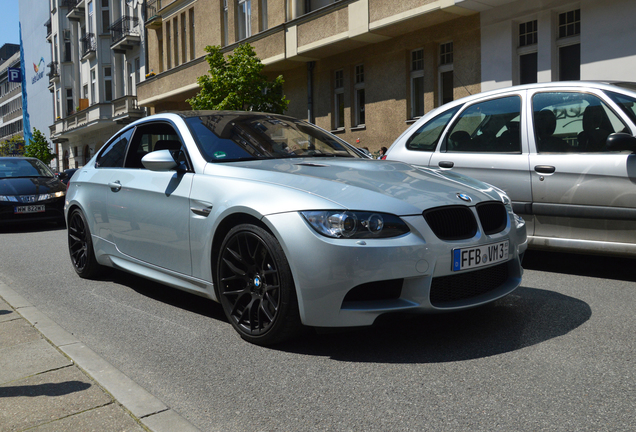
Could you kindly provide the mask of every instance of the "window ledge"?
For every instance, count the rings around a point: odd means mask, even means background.
[[[414,124],[414,123],[418,121],[421,117],[416,117],[418,118],[408,119],[404,122],[408,125]]]
[[[357,131],[366,130],[366,126],[367,125],[364,124],[360,125],[350,128],[351,131]]]
[[[335,134],[341,134],[346,132],[345,128],[337,128],[339,129],[331,130],[330,133]]]

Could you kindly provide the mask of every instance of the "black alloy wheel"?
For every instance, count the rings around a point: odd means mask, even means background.
[[[78,275],[83,278],[92,278],[100,274],[101,268],[96,259],[94,253],[91,235],[85,217],[80,209],[73,209],[69,216],[68,227],[68,245],[70,257],[74,268]]]
[[[227,317],[233,326],[244,339],[255,344],[266,345],[277,343],[295,336],[301,329],[296,293],[289,265],[280,245],[274,236],[262,228],[253,225],[245,224],[233,228],[224,239],[219,256],[217,267],[217,275],[219,299]]]

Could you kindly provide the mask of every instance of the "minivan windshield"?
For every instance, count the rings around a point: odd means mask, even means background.
[[[359,154],[345,142],[334,136],[307,122],[289,117],[262,113],[237,113],[226,112],[192,117],[185,119],[202,154],[208,162],[226,162],[244,160],[272,159],[296,157],[336,157],[361,158]]]

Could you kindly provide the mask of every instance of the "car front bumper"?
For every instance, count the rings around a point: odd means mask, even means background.
[[[401,217],[411,228],[410,233],[400,237],[370,240],[332,239],[317,234],[298,213],[282,213],[267,216],[264,220],[280,241],[288,259],[296,287],[302,321],[306,325],[320,327],[342,327],[371,325],[379,315],[391,312],[438,312],[464,309],[491,302],[508,294],[520,285],[523,271],[520,258],[527,246],[525,227],[517,228],[513,220],[503,232],[490,236],[479,233],[471,239],[458,241],[440,241],[432,232],[422,216]],[[506,239],[510,241],[508,260],[502,263],[458,272],[452,272],[452,249],[488,244]]]

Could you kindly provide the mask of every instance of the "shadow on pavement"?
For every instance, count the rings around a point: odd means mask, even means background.
[[[523,261],[523,267],[529,270],[533,270],[593,277],[616,280],[629,281],[636,282],[636,273],[634,269],[636,262],[633,258],[628,258],[609,256],[586,255],[578,254],[532,250],[526,252]]]
[[[356,362],[399,363],[434,363],[470,360],[514,351],[564,335],[580,326],[590,318],[592,313],[588,304],[577,299],[550,291],[522,287],[506,297],[489,305],[461,312],[433,315],[390,315],[379,317],[374,326],[358,330],[318,335],[280,345],[275,349],[308,355],[327,356],[336,360]]]
[[[52,397],[65,395],[86,390],[91,387],[91,384],[79,381],[66,381],[68,382],[54,383],[49,383],[37,385],[14,386],[0,387],[0,398],[9,397],[29,397],[48,396]]]

